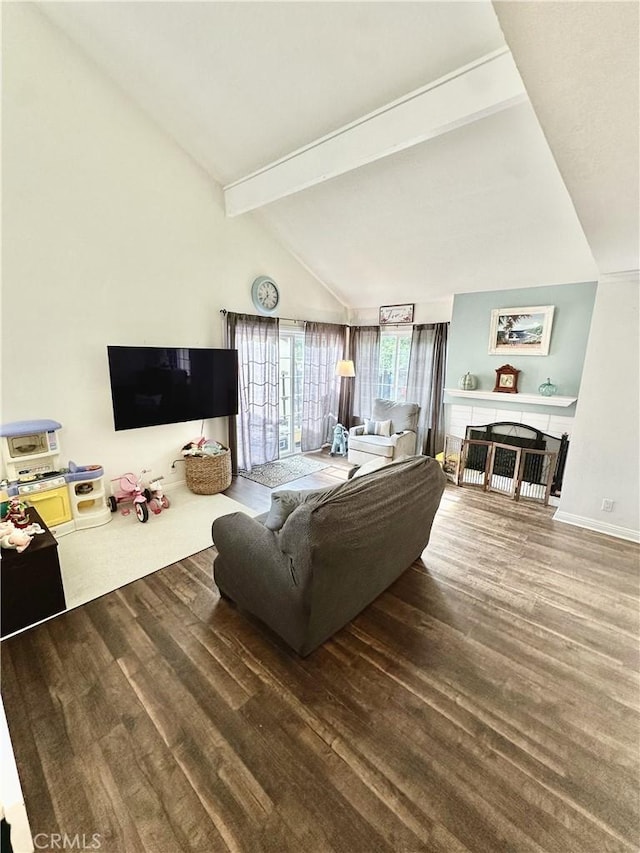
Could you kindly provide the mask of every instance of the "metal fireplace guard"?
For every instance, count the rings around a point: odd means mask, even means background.
[[[569,442],[568,434],[564,433],[560,438],[523,424],[511,422],[498,422],[485,425],[467,427],[464,439],[450,435],[446,436],[442,463],[445,474],[458,485],[476,485],[487,491],[496,491],[510,495],[516,500],[522,498],[541,501],[547,505],[550,496],[560,496]]]

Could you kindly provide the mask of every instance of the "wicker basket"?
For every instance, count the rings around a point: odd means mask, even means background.
[[[232,482],[231,461],[231,452],[227,449],[223,453],[213,456],[185,456],[186,482],[189,489],[195,494],[215,494],[228,488]]]

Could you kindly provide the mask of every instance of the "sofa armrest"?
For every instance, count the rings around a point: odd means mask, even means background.
[[[252,612],[260,613],[260,601],[266,599],[276,599],[280,596],[286,597],[300,582],[293,571],[289,557],[281,551],[276,534],[254,519],[241,511],[220,517],[213,522],[212,529],[213,542],[219,555],[214,564],[214,579],[219,588],[229,597],[240,605],[248,606],[255,598],[256,604],[251,606]]]
[[[401,455],[414,455],[416,452],[416,446],[417,434],[412,431],[406,430],[398,434],[395,434],[391,437],[395,446],[394,457]]]
[[[357,425],[349,429],[349,435],[354,436],[363,435],[365,430],[364,424],[360,425]]]
[[[212,529],[214,544],[218,552],[214,562],[214,580],[222,594],[260,619],[279,634],[294,648],[300,649],[306,634],[308,619],[308,609],[305,605],[307,590],[304,580],[295,575],[290,557],[280,550],[277,535],[249,516],[239,512],[220,517],[213,522]]]
[[[276,566],[280,563],[287,563],[272,531],[255,519],[243,512],[233,512],[215,519],[211,527],[211,534],[215,548],[225,563],[232,564],[235,572],[244,576],[252,575],[260,564],[269,563]]]

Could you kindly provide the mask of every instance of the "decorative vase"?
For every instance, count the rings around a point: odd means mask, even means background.
[[[477,377],[469,372],[468,372],[462,377],[461,377],[458,383],[459,390],[475,390],[477,387]]]
[[[539,393],[544,396],[551,396],[555,394],[558,388],[551,382],[550,378],[547,378],[546,382],[540,385],[538,389]]]

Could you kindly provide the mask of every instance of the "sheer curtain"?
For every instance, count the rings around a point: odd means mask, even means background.
[[[239,413],[230,429],[230,439],[233,473],[239,470],[251,471],[252,467],[279,458],[279,385],[278,380],[279,358],[279,322],[277,318],[227,313],[227,335],[228,347],[238,349],[239,373]]]
[[[444,416],[443,412],[444,378],[449,323],[415,325],[412,338],[407,387],[407,401],[419,403],[420,409],[416,452],[434,456],[443,449],[444,437]]]
[[[304,369],[302,415],[301,448],[303,452],[319,449],[323,444],[331,441],[333,429],[338,420],[338,410],[340,399],[340,378],[335,375],[337,361],[345,357],[346,335],[346,327],[341,325],[313,322],[306,322],[304,340]]]
[[[350,337],[351,341],[350,352],[354,362],[356,375],[353,382],[351,413],[354,421],[358,420],[362,421],[371,417],[373,402],[378,393],[379,375],[380,332],[380,326],[360,326],[351,328]]]

